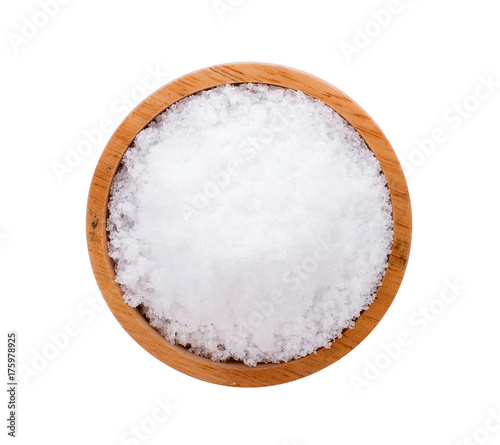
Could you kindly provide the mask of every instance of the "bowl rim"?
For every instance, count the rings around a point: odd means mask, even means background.
[[[144,100],[124,119],[110,139],[98,162],[91,183],[87,202],[86,227],[88,249],[91,265],[100,290],[107,304],[117,320],[133,339],[147,351],[165,364],[187,375],[216,384],[241,387],[255,387],[275,385],[295,380],[312,374],[334,363],[356,347],[378,324],[394,299],[403,278],[410,252],[412,227],[411,206],[407,184],[400,164],[388,140],[374,121],[362,108],[345,94],[330,84],[314,76],[299,70],[279,65],[255,62],[238,62],[207,67],[182,76],[160,88]],[[331,348],[323,348],[302,358],[283,363],[271,364],[259,364],[254,368],[239,362],[216,362],[190,352],[184,347],[171,344],[154,329],[137,309],[126,304],[120,287],[115,281],[114,264],[108,253],[106,223],[108,214],[109,191],[123,155],[137,134],[168,107],[182,98],[219,85],[220,84],[261,83],[295,89],[322,101],[338,113],[358,131],[377,158],[388,183],[394,220],[394,232],[393,243],[385,275],[374,300],[355,322],[353,328],[347,330],[333,342]]]

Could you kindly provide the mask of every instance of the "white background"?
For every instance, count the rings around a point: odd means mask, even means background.
[[[68,1],[44,23],[44,11],[36,0],[5,3],[0,17],[2,70],[0,88],[2,133],[0,165],[0,256],[3,336],[9,329],[18,331],[19,361],[25,376],[19,388],[18,439],[19,444],[220,443],[292,445],[351,443],[435,444],[478,443],[500,443],[494,416],[500,409],[499,315],[499,192],[500,38],[498,1],[403,0],[382,26],[373,24],[374,14],[389,7],[389,1],[238,1],[222,0],[217,11],[212,0],[170,1]],[[84,222],[87,194],[93,171],[111,132],[98,130],[103,120],[114,130],[130,108],[142,100],[141,85],[145,79],[149,89],[145,94],[183,74],[209,65],[239,61],[260,61],[292,66],[327,80],[357,101],[376,121],[388,137],[407,172],[413,208],[414,234],[408,271],[396,299],[384,319],[363,343],[339,362],[310,377],[275,387],[254,389],[229,388],[202,382],[170,369],[134,343],[103,304],[88,261]],[[156,424],[149,422],[159,400],[169,399],[173,409]],[[416,142],[437,135],[439,142],[423,151]],[[411,343],[397,348],[393,343],[406,331]],[[133,425],[155,431],[134,439]],[[147,73],[156,70],[163,74],[156,87]],[[453,297],[448,282],[455,283],[455,297],[441,304],[439,296]],[[85,154],[77,159],[67,156],[76,146]],[[76,330],[70,338],[61,334],[69,324]],[[85,145],[85,132],[93,134],[95,143]],[[456,117],[463,105],[468,118]],[[383,350],[392,343],[392,359]],[[62,176],[55,173],[63,164],[67,167]],[[479,86],[482,78],[492,91]],[[2,443],[8,431],[2,426]],[[1,354],[6,356],[4,339]]]

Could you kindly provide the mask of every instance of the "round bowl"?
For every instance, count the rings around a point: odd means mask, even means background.
[[[370,333],[382,318],[394,299],[403,277],[409,254],[411,238],[411,209],[409,195],[403,171],[389,142],[374,121],[356,103],[343,93],[324,81],[304,72],[277,65],[258,63],[232,63],[205,68],[178,78],[155,92],[136,107],[120,125],[105,148],[96,168],[89,192],[86,221],[88,248],[93,271],[104,299],[118,321],[137,343],[158,359],[173,368],[193,377],[216,384],[241,387],[254,387],[274,385],[292,381],[312,374],[332,364],[352,350]],[[336,111],[359,132],[378,160],[387,180],[392,205],[394,224],[394,238],[386,272],[372,305],[356,320],[353,328],[345,330],[340,338],[336,339],[330,348],[323,348],[305,357],[285,363],[271,364],[258,364],[255,368],[236,361],[216,362],[190,352],[182,346],[169,344],[147,321],[136,308],[132,308],[124,302],[122,289],[115,281],[114,262],[108,255],[106,223],[108,212],[107,208],[111,184],[120,164],[123,155],[137,134],[159,114],[175,102],[194,93],[223,84],[235,84],[248,82],[262,83],[295,89],[322,101]]]

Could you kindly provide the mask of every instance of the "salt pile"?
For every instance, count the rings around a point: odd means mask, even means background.
[[[125,154],[111,189],[108,226],[110,256],[115,260],[116,277],[130,306],[140,308],[151,324],[170,342],[186,346],[193,352],[217,361],[235,359],[252,366],[262,362],[280,362],[302,357],[327,346],[357,319],[373,300],[386,268],[392,242],[393,224],[388,187],[379,164],[358,133],[336,113],[322,102],[294,90],[259,84],[241,84],[220,86],[188,97],[171,106],[138,135]]]

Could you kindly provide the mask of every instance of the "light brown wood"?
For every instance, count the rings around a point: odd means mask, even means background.
[[[177,370],[201,380],[228,386],[251,387],[274,385],[302,378],[318,371],[335,362],[352,350],[371,332],[381,319],[394,299],[403,277],[409,254],[411,238],[411,207],[406,181],[398,160],[389,142],[374,121],[352,100],[339,90],[324,81],[306,73],[282,66],[258,63],[235,63],[206,68],[186,75],[166,85],[151,95],[129,114],[111,138],[99,161],[92,180],[88,199],[86,227],[89,253],[94,273],[101,291],[110,309],[126,331],[144,348],[158,359]],[[387,179],[392,203],[394,220],[394,239],[387,271],[373,303],[356,321],[354,328],[346,330],[340,338],[335,341],[330,349],[324,348],[304,358],[280,364],[262,364],[251,368],[239,362],[216,362],[196,355],[181,346],[170,345],[137,310],[124,303],[122,290],[115,281],[114,263],[108,255],[106,226],[107,210],[110,187],[123,155],[137,134],[170,105],[183,97],[222,84],[247,82],[266,83],[299,90],[322,101],[332,108],[357,129],[377,158]]]

